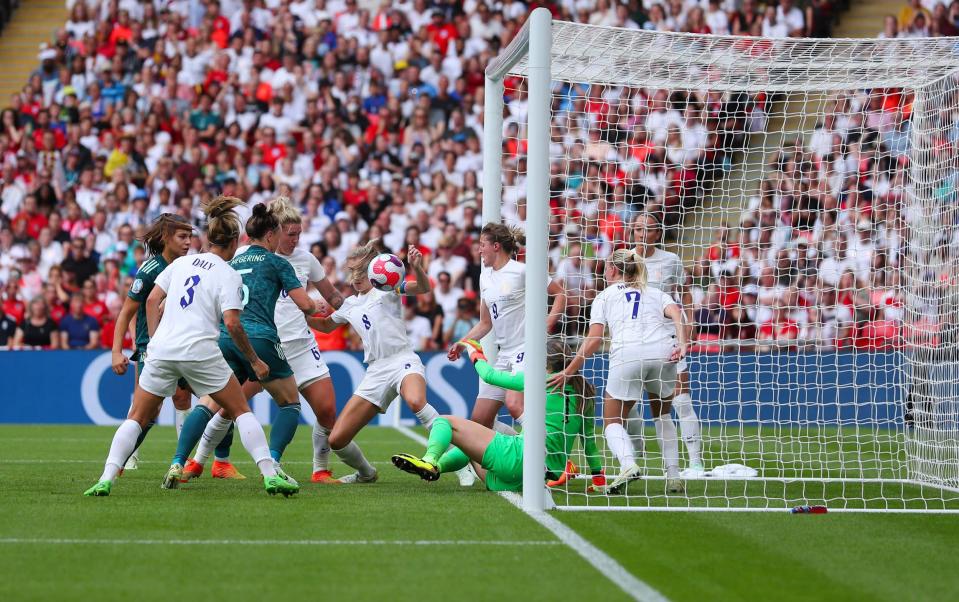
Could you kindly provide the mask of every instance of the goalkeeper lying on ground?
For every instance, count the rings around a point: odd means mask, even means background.
[[[436,419],[430,432],[427,450],[422,458],[407,454],[398,454],[391,458],[396,467],[429,481],[436,481],[442,473],[455,472],[473,461],[473,468],[491,491],[521,491],[523,478],[523,436],[498,433],[482,425],[463,418],[446,416]],[[562,390],[548,390],[546,400],[546,481],[561,480],[566,468],[568,457],[578,436],[584,436],[584,447],[594,475],[594,483],[601,484],[597,479],[602,479],[599,454],[595,452],[595,443],[589,444],[593,434],[595,389],[580,373],[568,380]],[[495,370],[490,366],[478,342],[471,340],[460,343],[466,348],[480,378],[488,384],[516,391],[524,391],[524,374]],[[567,345],[552,339],[547,345],[547,372],[554,373],[562,370],[572,353]]]

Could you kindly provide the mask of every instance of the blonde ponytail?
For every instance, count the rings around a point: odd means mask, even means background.
[[[644,262],[638,253],[630,249],[618,249],[612,253],[608,261],[617,271],[623,275],[624,283],[631,287],[643,290],[647,287],[648,281],[648,272]]]
[[[214,198],[206,203],[203,207],[203,211],[208,216],[207,234],[210,244],[223,247],[227,247],[240,237],[240,223],[239,216],[232,209],[243,204],[240,199],[221,195]]]

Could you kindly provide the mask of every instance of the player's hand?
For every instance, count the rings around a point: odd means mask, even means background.
[[[568,381],[573,375],[569,373],[567,369],[565,369],[547,378],[547,387],[550,389],[562,389]]]
[[[259,380],[262,381],[268,377],[270,372],[269,366],[265,362],[258,358],[252,365],[254,372]]]
[[[547,333],[550,333],[554,331],[557,324],[559,322],[560,314],[548,314],[546,323]]]
[[[670,356],[669,361],[674,363],[679,361],[685,358],[687,352],[686,345],[678,345],[673,351]]]
[[[458,360],[461,354],[461,349],[458,341],[452,344],[449,349],[447,355],[448,361],[454,361]]]
[[[486,361],[487,359],[481,344],[474,339],[463,339],[465,340],[458,341],[455,346],[462,347],[462,349],[466,351],[471,362],[475,364],[477,361],[481,360]]]
[[[112,352],[112,368],[115,374],[120,375],[124,375],[128,369],[129,359],[121,352]]]
[[[421,252],[413,245],[409,245],[407,253],[407,260],[411,268],[416,269],[421,269],[422,265],[423,257]]]

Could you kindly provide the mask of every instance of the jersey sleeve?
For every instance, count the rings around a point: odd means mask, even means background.
[[[220,311],[223,312],[229,310],[243,310],[243,283],[242,278],[234,269],[230,268],[224,271],[225,275],[225,281],[220,288],[219,295]]]
[[[349,320],[346,313],[345,313],[348,308],[350,304],[350,299],[346,299],[339,309],[336,310],[329,316],[332,321],[339,324],[348,324]]]
[[[606,296],[605,291],[595,297],[591,306],[590,321],[590,326],[597,324],[606,324],[606,312],[605,312]]]
[[[504,371],[497,371],[485,361],[479,360],[474,365],[477,372],[481,379],[488,384],[502,388],[517,391],[524,391],[524,376],[522,372],[512,373]]]
[[[172,271],[173,273],[172,264],[166,268],[168,269],[163,270],[155,280],[154,284],[159,287],[165,292],[169,290],[172,278]]]
[[[309,253],[310,262],[309,260],[310,265],[308,279],[311,282],[317,282],[325,279],[327,275],[324,268],[316,257]]]
[[[149,294],[152,290],[154,282],[157,278],[154,274],[149,273],[145,273],[141,270],[131,285],[127,295],[128,298],[141,304],[145,302]]]
[[[287,293],[298,288],[302,288],[302,284],[297,277],[295,271],[292,266],[287,260],[275,255],[274,256],[276,265],[281,285]]]
[[[651,290],[655,290],[660,297],[660,302],[661,310],[664,311],[671,305],[679,305],[673,297],[663,292],[656,289],[649,289]]]

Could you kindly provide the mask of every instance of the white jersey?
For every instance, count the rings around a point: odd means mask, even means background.
[[[678,255],[656,248],[651,256],[642,259],[648,271],[648,285],[659,289],[671,296],[675,300],[679,301],[679,291],[685,280],[685,273],[682,262]]]
[[[514,358],[523,351],[524,343],[525,313],[525,264],[511,259],[500,270],[495,270],[491,267],[483,267],[480,277],[480,289],[482,301],[487,306],[492,322],[492,330],[499,348],[499,357]]]
[[[369,364],[377,360],[390,357],[402,353],[411,353],[412,349],[406,329],[406,324],[402,318],[400,297],[395,292],[373,289],[365,294],[351,296],[345,299],[341,307],[330,316],[333,321],[342,324],[350,324],[361,338],[364,350],[364,361]]]
[[[611,339],[609,355],[611,365],[631,360],[654,359],[668,359],[674,345],[675,330],[672,321],[663,314],[668,305],[676,304],[672,297],[657,288],[649,287],[644,290],[631,287],[624,283],[615,283],[596,296],[592,304],[590,324],[603,324],[609,328]]]
[[[308,339],[313,340],[313,334],[306,322],[304,314],[289,297],[286,291],[282,291],[276,303],[274,319],[281,342],[285,342],[302,339]],[[298,279],[303,286],[304,290],[308,290],[308,283],[320,281],[327,277],[325,271],[318,259],[310,253],[301,249],[295,249],[291,255],[278,254],[292,265]]]
[[[167,293],[162,319],[147,347],[147,357],[155,359],[189,361],[201,361],[214,359],[222,356],[218,343],[222,313],[230,309],[243,310],[243,285],[241,276],[225,261],[213,253],[204,253],[177,258],[157,278],[155,284]]]

